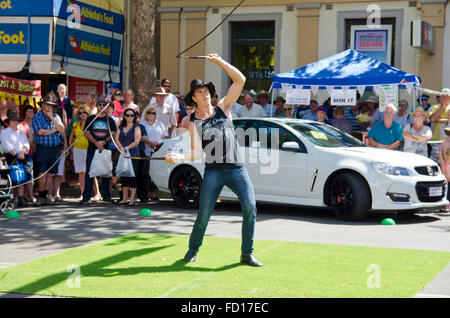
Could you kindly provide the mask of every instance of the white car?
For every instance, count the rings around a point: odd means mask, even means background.
[[[319,207],[331,207],[338,218],[345,220],[359,220],[367,216],[370,211],[393,211],[411,214],[418,212],[437,210],[448,204],[446,197],[446,189],[447,183],[437,164],[428,158],[415,154],[369,147],[353,137],[329,125],[307,120],[278,118],[241,118],[233,120],[236,133],[255,192],[257,202],[264,202]],[[153,160],[150,165],[150,174],[153,181],[160,191],[170,193],[178,206],[186,208],[197,208],[205,163],[184,161],[176,164],[169,164],[162,160]],[[190,138],[187,132],[177,137],[163,140],[152,157],[159,158],[170,152],[190,149]],[[226,186],[219,196],[223,200],[238,200],[236,195]]]

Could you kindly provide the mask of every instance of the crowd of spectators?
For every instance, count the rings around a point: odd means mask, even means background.
[[[99,201],[112,202],[110,188],[116,189],[118,184],[114,169],[112,177],[90,178],[89,173],[95,150],[111,149],[114,168],[121,153],[128,153],[134,158],[149,158],[161,139],[181,134],[186,131],[190,116],[195,110],[195,105],[187,105],[181,93],[170,93],[171,83],[168,79],[163,79],[153,93],[148,104],[141,108],[134,103],[134,92],[129,88],[123,95],[117,86],[112,86],[110,95],[98,95],[94,90],[89,96],[86,104],[78,107],[67,97],[67,88],[62,84],[58,86],[57,94],[49,93],[41,99],[39,112],[33,106],[26,106],[21,117],[13,106],[0,113],[0,140],[7,163],[27,166],[27,179],[38,177],[34,194],[32,181],[16,189],[14,194],[19,206],[36,205],[51,205],[63,200],[60,193],[61,184],[65,181],[68,166],[72,167],[78,179],[80,190],[79,202]],[[439,164],[444,174],[450,180],[450,90],[444,89],[434,105],[429,104],[430,97],[426,95],[419,96],[416,105],[410,106],[406,100],[400,100],[397,107],[391,104],[380,110],[378,106],[378,98],[374,95],[361,99],[359,95],[357,105],[341,106],[332,106],[329,98],[320,104],[316,99],[311,99],[309,105],[289,105],[282,96],[277,96],[272,106],[268,92],[261,91],[257,94],[253,91],[244,91],[231,111],[233,118],[244,117],[265,117],[298,118],[326,123],[355,136],[367,136],[367,144],[374,147],[405,151],[429,157]],[[122,189],[120,198],[116,203],[123,205],[134,205],[137,197],[142,202],[158,199],[157,190],[148,175],[150,160],[131,159],[135,177],[120,177]],[[211,103],[217,104],[219,97],[214,95]],[[137,175],[146,177],[136,179]],[[103,111],[108,104],[108,111]]]

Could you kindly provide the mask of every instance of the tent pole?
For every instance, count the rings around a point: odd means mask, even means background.
[[[271,104],[270,113],[269,117],[272,117],[273,111],[273,99],[274,101],[273,96],[273,81],[271,85],[271,86],[269,90],[269,91],[271,94]]]

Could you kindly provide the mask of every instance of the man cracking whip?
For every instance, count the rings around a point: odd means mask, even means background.
[[[258,267],[263,266],[261,262],[253,256],[254,231],[256,218],[256,204],[253,186],[243,162],[243,160],[233,127],[231,110],[240,95],[245,83],[246,78],[237,68],[225,61],[217,54],[210,54],[204,57],[208,62],[215,63],[226,72],[233,82],[226,96],[219,101],[215,108],[211,103],[211,98],[215,93],[215,85],[211,82],[207,83],[195,78],[191,83],[189,92],[185,97],[186,105],[195,105],[195,112],[190,117],[188,128],[191,139],[191,150],[183,154],[171,153],[164,157],[167,163],[176,163],[182,160],[189,160],[194,161],[202,158],[202,151],[206,153],[204,174],[201,189],[198,214],[189,241],[189,249],[184,258],[185,262],[192,262],[196,260],[196,255],[202,243],[206,228],[220,193],[226,184],[239,198],[243,215],[241,255],[241,263]]]

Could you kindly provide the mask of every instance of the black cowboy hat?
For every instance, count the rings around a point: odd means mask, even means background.
[[[58,100],[55,94],[53,93],[49,93],[42,98],[38,103],[41,107],[43,103],[54,106],[58,106]]]
[[[192,79],[190,86],[190,90],[186,95],[184,98],[186,105],[194,105],[195,103],[192,99],[195,90],[201,87],[207,87],[209,91],[211,96],[214,96],[216,92],[215,86],[212,82],[206,83],[202,81],[199,79],[194,79],[193,81]]]
[[[22,121],[22,120],[19,115],[19,113],[15,111],[10,111],[12,112],[9,112],[7,119],[4,121],[8,124],[11,120],[20,121],[18,122]]]

